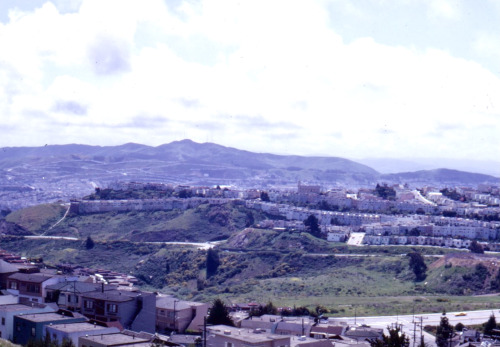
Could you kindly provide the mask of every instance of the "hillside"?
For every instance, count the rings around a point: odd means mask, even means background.
[[[233,233],[246,227],[253,221],[257,222],[263,219],[264,215],[255,211],[247,209],[239,205],[230,203],[223,205],[202,205],[196,208],[183,211],[178,210],[168,211],[135,211],[124,213],[111,212],[85,215],[76,215],[70,214],[59,224],[53,228],[46,231],[46,235],[72,236],[83,239],[90,235],[93,239],[111,240],[125,240],[137,242],[146,241],[152,242],[165,241],[200,242],[220,240],[230,237]]]
[[[491,176],[444,169],[382,175],[370,167],[348,159],[336,157],[312,157],[263,153],[255,153],[210,143],[198,143],[188,140],[182,140],[154,147],[131,143],[119,146],[49,145],[41,147],[10,147],[0,148],[0,209],[17,209],[39,203],[61,201],[66,202],[70,199],[84,196],[93,192],[96,187],[105,187],[112,182],[121,181],[154,182],[196,185],[200,186],[227,185],[250,188],[265,188],[270,186],[295,187],[299,181],[320,185],[326,188],[335,186],[354,187],[371,187],[381,180],[396,183],[414,182],[441,186],[453,184],[470,186],[485,182],[498,183],[498,179]]]
[[[430,184],[433,182],[440,182],[444,184],[448,184],[450,186],[458,185],[466,183],[470,185],[477,185],[483,183],[499,184],[500,179],[496,177],[488,175],[447,169],[435,169],[433,170],[423,170],[412,172],[408,172],[382,175],[381,179],[392,182],[405,183],[409,183],[416,182],[426,184]]]
[[[215,274],[207,279],[205,269],[206,252],[189,246],[150,244],[142,244],[126,241],[97,240],[93,249],[87,251],[83,241],[53,240],[31,240],[14,237],[2,239],[2,247],[26,257],[42,257],[47,265],[61,263],[78,264],[85,267],[104,268],[135,275],[141,282],[144,289],[171,293],[181,298],[210,302],[214,298],[221,297],[233,302],[266,302],[270,300],[279,305],[304,305],[312,307],[319,304],[324,305],[338,315],[353,314],[351,304],[357,304],[358,314],[389,314],[394,311],[411,313],[412,306],[416,304],[420,312],[488,308],[497,297],[479,297],[475,299],[469,296],[453,297],[449,295],[497,292],[491,289],[491,280],[497,276],[493,272],[486,277],[477,271],[476,266],[445,265],[451,260],[463,255],[448,255],[443,263],[443,258],[425,258],[429,268],[425,282],[415,282],[408,265],[408,258],[397,254],[383,254],[391,248],[380,248],[377,256],[359,256],[313,255],[298,251],[243,251],[234,252],[218,250],[220,264]],[[473,290],[472,284],[478,284],[477,278],[486,279],[487,286]],[[494,258],[486,257],[479,262],[486,265]],[[459,275],[462,281],[450,280],[450,274],[455,274],[455,280]],[[458,285],[468,286],[460,291]]]
[[[9,222],[15,223],[23,228],[32,232],[42,232],[47,230],[59,220],[63,217],[68,207],[65,207],[60,204],[55,203],[53,204],[44,204],[32,206],[21,210],[14,211],[5,218]]]

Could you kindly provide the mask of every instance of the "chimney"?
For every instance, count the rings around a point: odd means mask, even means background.
[[[104,293],[104,282],[102,282],[101,289],[102,293]]]

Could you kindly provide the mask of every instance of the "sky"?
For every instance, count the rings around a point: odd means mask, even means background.
[[[348,158],[448,158],[468,160],[498,160],[500,152],[500,2],[495,0],[360,0],[356,1],[232,0],[0,0],[0,147],[77,143],[95,145],[116,145],[132,142],[154,146],[188,138],[198,142],[210,142],[251,151],[281,154],[336,156]]]

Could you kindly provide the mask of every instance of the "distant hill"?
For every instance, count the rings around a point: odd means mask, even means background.
[[[409,172],[381,175],[381,179],[392,182],[407,183],[411,183],[418,182],[430,184],[434,182],[438,182],[442,184],[457,185],[465,184],[472,185],[477,185],[483,183],[500,184],[500,179],[495,177],[483,174],[473,173],[447,169],[436,169],[434,170],[422,170],[414,172]]]
[[[372,187],[382,180],[397,183],[421,183],[435,185],[453,184],[473,186],[483,182],[498,183],[498,179],[491,176],[448,170],[432,170],[383,175],[370,167],[351,160],[337,157],[311,157],[251,152],[227,147],[212,143],[197,143],[190,140],[182,140],[154,147],[132,143],[116,146],[93,146],[72,144],[64,145],[48,145],[40,147],[10,147],[0,148],[0,209],[9,209],[13,210],[45,202],[63,201],[88,195],[97,187],[106,187],[109,183],[119,181],[154,182],[196,185],[229,185],[247,188],[286,187],[295,187],[299,181],[309,184],[315,184],[327,188],[338,186],[349,187]]]
[[[0,167],[6,167],[15,163],[25,162],[42,167],[44,164],[57,162],[61,167],[73,167],[78,172],[78,168],[72,163],[76,161],[86,165],[98,165],[102,167],[116,167],[119,162],[125,172],[129,168],[138,168],[138,161],[147,166],[141,169],[155,169],[163,168],[165,173],[176,173],[179,169],[183,169],[183,174],[190,174],[190,170],[197,169],[202,173],[217,174],[217,170],[263,170],[282,169],[294,172],[304,170],[332,171],[337,173],[366,175],[367,177],[376,176],[377,172],[369,167],[346,159],[334,157],[319,157],[285,156],[262,153],[255,153],[210,143],[197,143],[190,140],[182,140],[154,147],[131,143],[119,146],[109,146],[105,147],[80,145],[52,145],[41,147],[8,147],[0,150]],[[248,173],[240,172],[239,176],[243,178],[248,177]]]
[[[500,161],[482,160],[471,160],[440,158],[365,158],[361,159],[354,159],[358,162],[371,167],[383,174],[406,172],[411,172],[423,170],[433,170],[443,168],[468,172],[472,172],[499,177],[500,177]]]
[[[9,222],[4,219],[0,219],[0,234],[7,235],[15,235],[17,236],[32,235],[32,233],[24,228],[23,227],[11,222]]]

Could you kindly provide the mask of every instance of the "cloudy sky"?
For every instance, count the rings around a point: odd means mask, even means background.
[[[186,138],[199,142],[211,142],[252,151],[290,154],[341,156],[351,158],[376,157],[442,157],[470,159],[497,160],[500,152],[500,2],[493,0],[360,0],[302,1],[246,0],[132,0],[0,0],[0,147],[74,143],[112,145],[135,142],[154,146]]]

